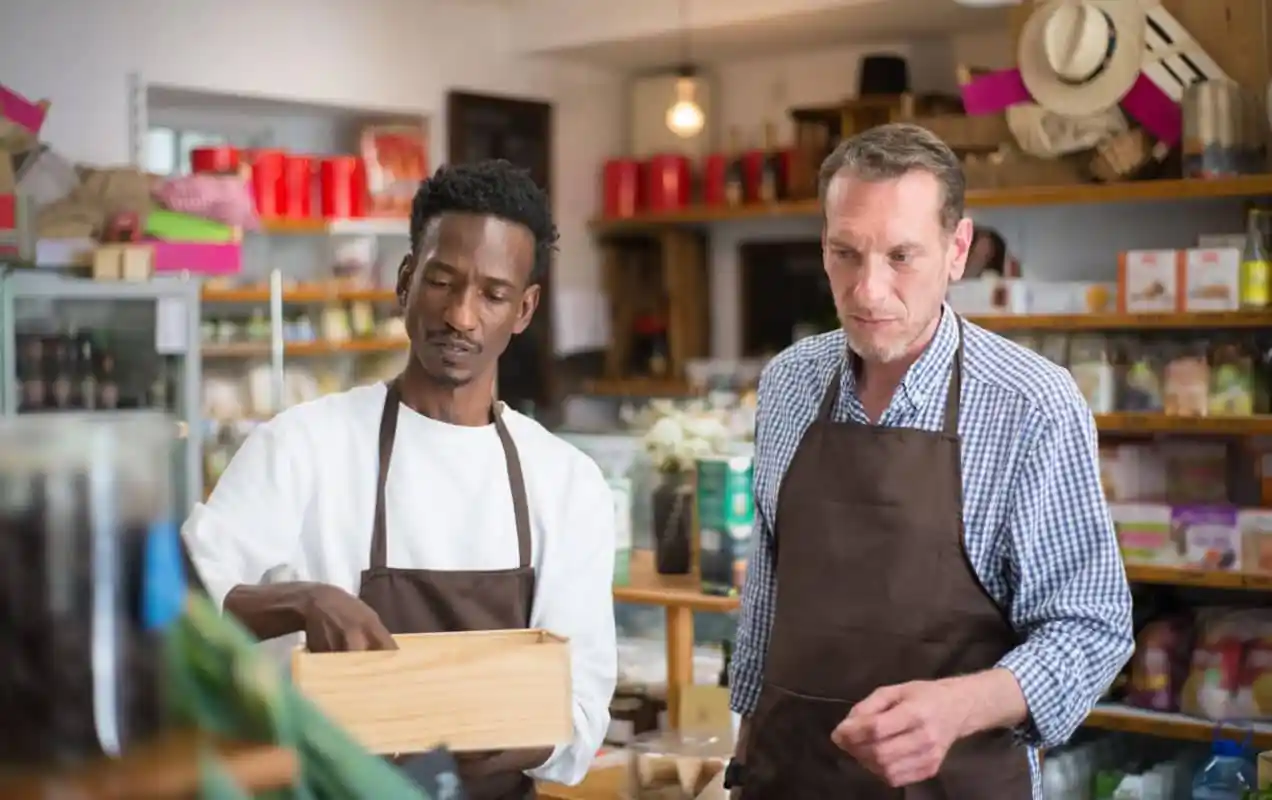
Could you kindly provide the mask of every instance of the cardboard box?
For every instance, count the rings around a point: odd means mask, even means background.
[[[552,747],[568,742],[573,733],[570,661],[568,641],[540,629],[394,636],[400,649],[396,651],[336,653],[310,653],[299,648],[293,653],[292,676],[296,686],[332,719],[372,752],[382,754],[423,752],[442,744],[454,751]]]
[[[1119,310],[1124,313],[1170,313],[1182,310],[1181,289],[1183,274],[1183,255],[1177,250],[1142,250],[1122,252],[1119,261],[1119,286],[1118,290]]]
[[[1239,306],[1241,250],[1225,248],[1194,248],[1186,251],[1184,261],[1182,302],[1184,312],[1214,312],[1235,311]]]
[[[1257,782],[1259,790],[1272,789],[1272,751],[1264,751],[1258,755],[1257,762]]]

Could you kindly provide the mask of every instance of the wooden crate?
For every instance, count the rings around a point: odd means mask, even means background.
[[[398,635],[399,651],[311,653],[298,648],[293,655],[292,674],[295,685],[331,718],[373,753],[390,754],[421,752],[442,744],[454,751],[551,747],[570,741],[573,729],[570,663],[568,641],[541,629]]]

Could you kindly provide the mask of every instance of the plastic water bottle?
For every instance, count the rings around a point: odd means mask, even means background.
[[[1213,745],[1211,758],[1203,765],[1194,777],[1192,795],[1193,800],[1243,800],[1247,792],[1256,788],[1256,775],[1253,765],[1246,756],[1244,747],[1240,742],[1229,740],[1216,740]]]

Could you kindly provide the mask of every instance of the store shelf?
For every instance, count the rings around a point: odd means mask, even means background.
[[[409,219],[401,218],[370,218],[325,220],[321,219],[262,219],[259,232],[268,235],[353,235],[376,236],[409,236]]]
[[[973,190],[966,193],[967,208],[990,208],[1202,200],[1272,195],[1272,174],[1213,180],[1167,180],[1044,187]],[[642,215],[626,219],[595,219],[591,224],[594,231],[600,233],[620,233],[627,230],[753,220],[765,218],[816,218],[821,212],[819,200],[806,200],[785,203],[749,205],[735,208],[696,206],[678,212]]]
[[[1272,591],[1272,574],[1264,574],[1218,571],[1210,571],[1173,567],[1127,564],[1126,571],[1128,580],[1134,583],[1236,590],[1261,591]]]
[[[1084,723],[1088,727],[1185,741],[1208,742],[1213,740],[1218,732],[1230,738],[1252,737],[1255,748],[1259,750],[1272,749],[1272,724],[1255,724],[1251,726],[1229,725],[1219,726],[1214,722],[1176,713],[1158,712],[1131,708],[1115,704],[1101,703],[1093,710]]]
[[[407,339],[378,339],[353,340],[345,342],[295,342],[286,344],[284,350],[285,356],[315,356],[390,352],[406,349],[409,344]],[[263,357],[270,355],[270,346],[268,342],[221,343],[207,343],[202,346],[202,354],[204,358],[240,358]]]
[[[1272,415],[1262,415],[1247,417],[1200,417],[1178,416],[1155,413],[1115,413],[1095,415],[1098,432],[1104,434],[1141,435],[1171,434],[1176,435],[1229,436],[1251,436],[1272,435]]]
[[[396,302],[397,296],[393,289],[374,289],[313,286],[284,290],[282,299],[285,304],[311,304],[331,302]],[[267,287],[231,289],[204,288],[201,297],[203,304],[240,304],[269,303],[270,293]]]
[[[1235,312],[1144,314],[1016,315],[986,316],[969,316],[968,320],[984,328],[998,332],[1027,331],[1044,333],[1057,332],[1148,330],[1214,330],[1259,328],[1272,327],[1272,312],[1256,311]]]

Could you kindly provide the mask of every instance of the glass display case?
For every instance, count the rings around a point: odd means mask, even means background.
[[[98,281],[37,269],[19,269],[0,276],[0,414],[53,414],[69,412],[160,410],[176,418],[173,473],[178,516],[182,518],[203,495],[200,392],[201,373],[199,342],[200,282],[176,277],[139,282]]]

